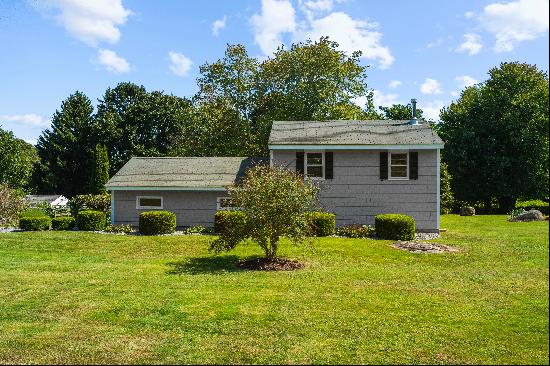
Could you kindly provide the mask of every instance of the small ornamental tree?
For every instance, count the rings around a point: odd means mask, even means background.
[[[0,182],[0,227],[4,225],[10,225],[16,222],[20,212],[24,207],[24,203],[17,191],[11,188],[6,184]]]
[[[109,163],[107,150],[105,146],[98,144],[95,149],[95,160],[90,186],[91,192],[94,194],[102,194],[106,193],[105,185],[109,179]]]
[[[282,167],[271,167],[260,165],[249,169],[243,181],[228,188],[234,205],[240,207],[246,216],[246,223],[243,230],[228,230],[221,233],[220,237],[211,243],[210,250],[216,253],[233,250],[237,244],[250,240],[260,246],[268,259],[274,259],[277,255],[280,238],[284,236],[296,244],[302,243],[306,240],[310,230],[304,213],[313,208],[319,190],[317,185],[308,179],[304,180],[303,176]]]

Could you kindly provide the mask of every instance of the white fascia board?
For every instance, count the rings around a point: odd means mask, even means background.
[[[269,150],[420,150],[443,149],[445,145],[441,144],[421,144],[399,145],[330,145],[269,145]]]
[[[228,189],[221,187],[150,187],[128,186],[118,186],[112,187],[106,186],[107,190],[112,191],[137,191],[135,190],[144,191],[221,191],[225,192]]]

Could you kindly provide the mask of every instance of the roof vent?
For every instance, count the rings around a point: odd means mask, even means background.
[[[416,103],[417,103],[416,99],[411,99],[412,111],[412,118],[409,122],[410,125],[418,125],[419,123],[416,116]]]

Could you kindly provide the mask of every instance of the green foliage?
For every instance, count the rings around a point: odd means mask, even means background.
[[[66,216],[62,217],[57,217],[53,218],[51,223],[52,225],[52,229],[55,230],[70,230],[74,228],[76,223],[74,218],[69,216]]]
[[[82,210],[77,213],[76,219],[76,225],[79,230],[84,231],[100,231],[104,229],[106,224],[106,217],[105,213],[101,211],[87,210]]]
[[[97,144],[95,150],[95,163],[93,167],[93,172],[90,184],[90,190],[92,194],[105,194],[106,192],[105,184],[109,181],[109,163],[107,150],[105,145]]]
[[[376,235],[380,238],[390,240],[414,240],[416,231],[415,226],[415,222],[413,218],[409,216],[400,214],[383,214],[375,216],[375,229]]]
[[[106,226],[104,230],[106,232],[120,234],[130,234],[132,231],[132,226],[130,225],[121,224],[115,225],[110,224]]]
[[[220,210],[222,211],[217,211],[214,217],[214,231],[219,234],[221,238],[217,240],[211,241],[209,250],[218,253],[225,251],[229,251],[235,248],[235,246],[246,239],[238,240],[237,239],[247,237],[247,220],[246,215],[243,211],[237,210]]]
[[[411,104],[404,105],[402,104],[394,104],[389,107],[381,106],[377,107],[383,112],[383,119],[392,120],[410,120],[412,117],[412,108]],[[418,119],[423,118],[423,109],[416,108],[416,115]]]
[[[510,220],[514,219],[515,218],[520,214],[525,211],[523,208],[515,208],[509,212],[508,215]]]
[[[92,170],[91,166],[94,144],[91,137],[93,118],[93,107],[89,98],[80,92],[76,92],[62,102],[61,109],[55,112],[52,118],[51,129],[45,130],[39,138],[36,146],[40,162],[35,165],[33,181],[39,192],[44,193],[62,193],[69,197],[78,194],[87,192]]]
[[[32,174],[33,164],[39,160],[34,146],[20,139],[16,138],[11,131],[6,131],[0,128],[0,184],[5,184],[13,188],[28,188]]]
[[[548,197],[549,173],[548,167],[549,141],[549,98],[548,75],[533,65],[515,62],[503,63],[498,67],[491,69],[487,81],[465,89],[458,100],[442,111],[441,122],[436,129],[446,144],[442,154],[452,176],[452,189],[456,199],[473,204],[478,201],[483,201],[486,207],[490,207],[492,199],[497,199],[501,210],[505,212],[514,207],[515,199],[523,197],[543,198]]]
[[[175,232],[176,226],[176,214],[168,211],[148,211],[146,212],[141,212],[139,216],[139,230],[141,234],[146,235],[156,235],[169,234]]]
[[[47,216],[32,216],[30,217],[21,217],[19,220],[19,228],[23,230],[30,231],[36,231],[49,230],[52,222],[51,218]]]
[[[28,207],[26,208],[20,212],[19,216],[22,217],[30,217],[45,216],[49,217],[50,216],[47,211],[43,208],[39,207]]]
[[[272,258],[276,257],[280,237],[284,236],[296,244],[304,242],[309,234],[308,224],[303,214],[313,208],[318,189],[309,179],[305,181],[301,175],[281,167],[271,167],[263,165],[258,165],[248,170],[243,181],[236,185],[229,187],[229,194],[235,205],[241,208],[246,218],[245,230],[238,230],[222,231],[220,237],[212,242],[210,250],[217,253],[233,249],[236,245],[249,239],[259,245],[267,257]]]
[[[353,224],[349,225],[343,226],[336,229],[336,234],[337,236],[353,238],[370,238],[374,237],[375,229],[368,225]]]
[[[455,205],[454,194],[453,196],[451,181],[452,183],[452,178],[448,170],[448,166],[445,162],[441,162],[440,165],[440,210],[442,214],[448,214],[452,212]]]
[[[319,237],[329,236],[334,234],[336,229],[336,219],[335,215],[331,213],[321,212],[308,212],[304,214],[310,229],[311,235]]]
[[[537,210],[546,215],[550,214],[549,213],[549,203],[541,200],[529,200],[525,201],[517,201],[515,205],[515,209],[516,208],[527,210],[533,210],[531,209]]]
[[[196,225],[198,226],[193,226],[188,228],[184,231],[186,235],[201,234],[206,234],[211,233],[212,230],[209,228],[204,227],[200,225]]]
[[[103,213],[107,214],[110,212],[111,198],[110,194],[88,194],[84,195],[77,195],[70,199],[69,204],[71,215],[75,217],[77,216],[79,211],[87,209],[90,210],[105,212]]]
[[[23,200],[15,189],[10,188],[6,183],[0,183],[0,226],[15,224],[19,216],[19,214],[24,207],[24,203]]]

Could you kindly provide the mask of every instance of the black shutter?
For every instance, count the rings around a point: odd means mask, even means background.
[[[417,180],[418,178],[418,152],[409,152],[409,179]]]
[[[380,180],[384,180],[388,179],[388,152],[380,152]]]
[[[303,176],[304,172],[304,152],[296,152],[296,172],[302,174]]]
[[[325,152],[325,179],[333,179],[333,152]]]

